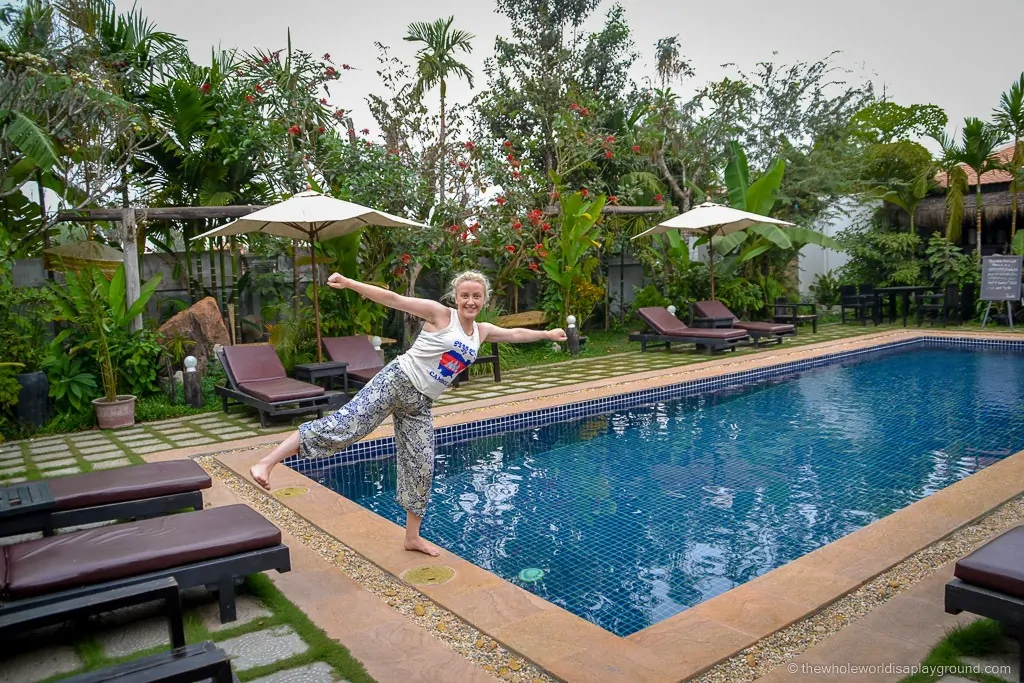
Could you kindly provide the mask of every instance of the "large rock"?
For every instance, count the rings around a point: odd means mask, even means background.
[[[193,346],[188,347],[187,354],[195,356],[198,361],[197,368],[199,372],[205,373],[212,357],[214,345],[226,346],[230,344],[229,334],[216,301],[213,297],[206,297],[189,308],[176,314],[159,328],[159,333],[169,339],[182,336],[195,342]]]

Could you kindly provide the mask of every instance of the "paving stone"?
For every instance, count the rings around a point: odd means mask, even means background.
[[[0,464],[7,462],[14,461],[19,461],[23,459],[23,456],[20,449],[14,449],[13,451],[7,452],[0,451]]]
[[[112,442],[107,441],[102,443],[84,448],[79,445],[77,450],[83,455],[90,455],[100,453],[107,452],[116,447]]]
[[[254,680],[249,683],[331,683],[338,680],[332,667],[325,662],[316,662],[304,666],[283,670]],[[346,683],[344,680],[337,683]]]
[[[66,467],[72,465],[77,465],[77,460],[73,457],[67,458],[39,463],[36,465],[42,470],[48,470],[56,468]]]
[[[133,429],[117,430],[116,435],[117,433],[118,438],[132,438],[133,436],[144,435],[148,433],[148,430],[144,428],[131,428]]]
[[[19,483],[27,481],[27,477],[14,477],[8,478],[0,475],[0,480],[3,484],[7,485]]]
[[[60,451],[57,451],[41,455],[33,454],[29,456],[31,460],[38,463],[49,462],[56,460],[66,459],[72,455],[71,450],[66,447]]]
[[[91,447],[108,443],[110,443],[110,438],[106,435],[95,435],[97,436],[83,437],[71,437],[71,441],[77,446],[82,447]]]
[[[308,645],[288,626],[279,626],[273,628],[255,632],[218,642],[218,646],[232,658],[232,668],[238,672],[270,664],[304,652],[308,649]]]
[[[59,646],[42,648],[24,653],[5,661],[0,669],[0,683],[34,683],[61,674],[67,674],[85,666],[75,651],[71,646]]]
[[[28,442],[30,448],[37,447],[48,447],[50,446],[64,443],[64,438],[59,436],[33,440]]]
[[[93,462],[98,462],[115,458],[119,458],[124,456],[124,450],[116,449],[82,456],[86,461]]]
[[[101,470],[115,468],[132,465],[132,460],[125,458],[121,459],[100,461],[93,464],[93,470]]]
[[[136,621],[96,633],[96,637],[105,656],[112,657],[122,657],[142,650],[169,644],[169,638],[167,622],[166,618],[158,617],[140,621]]]
[[[0,478],[14,477],[24,473],[26,468],[23,464],[22,466],[18,466],[10,468],[0,469]]]
[[[1021,668],[1020,657],[1017,653],[1007,653],[1005,654],[996,654],[981,658],[969,657],[961,657],[961,661],[968,666],[975,667],[975,671],[997,677],[1007,681],[1014,682],[1021,680],[1020,675]]]
[[[225,432],[217,434],[221,440],[228,441],[255,436],[255,432],[245,431],[236,431],[232,432]]]
[[[198,611],[205,626],[211,632],[240,626],[256,619],[271,616],[272,613],[253,597],[248,595],[240,595],[236,599],[237,620],[226,624],[221,624],[219,616],[219,602],[214,602],[201,606]]]
[[[162,444],[131,449],[134,453],[139,455],[168,450],[172,450],[175,446],[163,443]]]
[[[218,440],[208,437],[200,437],[176,442],[176,446],[181,447],[187,447],[214,443]]]
[[[63,476],[80,473],[82,470],[78,467],[71,467],[62,469],[46,471],[46,477],[54,477]]]
[[[30,452],[33,456],[38,455],[42,455],[65,451],[69,448],[66,443],[60,442],[62,443],[40,447],[30,446]]]
[[[145,447],[161,444],[161,442],[158,438],[148,437],[144,439],[132,440],[122,440],[123,445],[130,448]]]

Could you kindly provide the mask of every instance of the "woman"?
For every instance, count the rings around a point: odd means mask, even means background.
[[[433,401],[449,387],[455,377],[474,361],[482,344],[488,341],[521,343],[542,340],[565,341],[566,335],[563,329],[540,331],[521,328],[508,329],[474,321],[489,297],[489,282],[479,271],[465,271],[453,279],[449,296],[455,300],[455,310],[432,300],[405,296],[334,273],[328,279],[328,286],[337,289],[349,289],[374,302],[415,315],[426,322],[411,348],[389,363],[344,406],[334,414],[303,424],[268,455],[251,468],[250,472],[255,481],[268,490],[270,473],[276,464],[295,454],[305,458],[329,457],[365,437],[389,415],[393,415],[397,466],[397,500],[407,513],[404,548],[436,556],[440,551],[420,537],[420,527],[431,489],[434,453],[434,438],[431,408]]]

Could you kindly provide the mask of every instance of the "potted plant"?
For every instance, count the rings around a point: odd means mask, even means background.
[[[118,373],[114,361],[115,356],[112,341],[118,333],[127,330],[132,320],[142,312],[160,280],[159,274],[141,286],[139,298],[129,308],[126,303],[126,280],[123,265],[118,267],[109,281],[98,269],[90,268],[77,273],[67,272],[65,286],[55,286],[57,293],[58,319],[68,322],[84,335],[74,349],[90,353],[99,367],[104,396],[92,401],[99,426],[101,430],[134,425],[135,395],[118,393]],[[72,336],[72,330],[63,330],[56,339],[61,342]]]
[[[49,419],[50,413],[49,386],[46,375],[41,366],[43,358],[48,325],[52,320],[53,307],[52,294],[46,289],[25,287],[15,288],[12,277],[0,284],[0,354],[20,386],[17,404],[13,416],[17,421],[39,427]]]

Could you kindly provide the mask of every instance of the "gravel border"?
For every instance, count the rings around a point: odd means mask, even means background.
[[[258,491],[255,487],[216,460],[216,455],[255,450],[247,448],[196,457],[195,461],[251,506],[280,527],[296,537],[366,590],[431,634],[447,646],[500,680],[518,683],[551,683],[555,680],[524,659],[514,655],[494,639],[481,632],[415,589],[364,558],[275,499]]]
[[[964,556],[989,540],[993,535],[1024,520],[1024,493],[991,511],[981,518],[920,551],[808,618],[770,635],[725,661],[716,665],[697,678],[693,679],[694,683],[743,683],[756,680],[791,660],[811,647],[826,640],[881,605],[893,599],[950,562]]]

